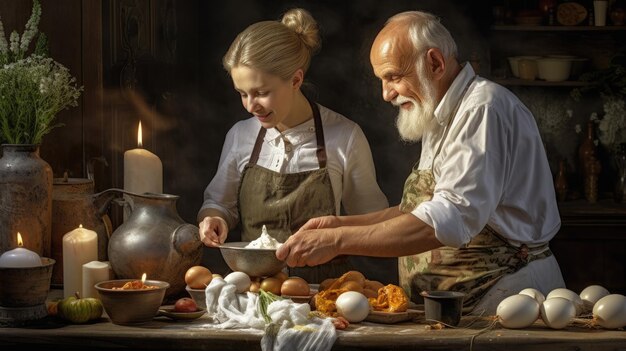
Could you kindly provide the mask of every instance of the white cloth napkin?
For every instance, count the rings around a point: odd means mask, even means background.
[[[236,328],[249,328],[261,330],[265,330],[261,343],[261,348],[265,351],[300,350],[305,351],[330,350],[337,337],[335,328],[330,318],[321,318],[310,315],[310,306],[306,304],[299,304],[287,299],[273,302],[267,307],[267,313],[273,322],[266,325],[264,318],[257,309],[258,295],[250,292],[243,294],[237,294],[235,286],[215,277],[205,289],[207,312],[214,322],[210,327],[229,329]]]

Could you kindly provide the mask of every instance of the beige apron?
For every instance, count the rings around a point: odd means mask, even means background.
[[[244,168],[239,186],[238,197],[238,203],[242,233],[242,240],[251,241],[258,238],[261,234],[262,226],[266,225],[269,234],[280,242],[283,242],[311,218],[326,215],[332,215],[336,213],[334,193],[326,165],[327,158],[321,118],[317,104],[309,102],[312,108],[317,142],[317,154],[319,169],[315,170],[288,174],[283,174],[258,166],[257,162],[266,132],[265,128],[261,127],[248,164]],[[350,270],[347,258],[342,257],[325,264],[313,267],[290,268],[289,275],[299,276],[311,283],[318,283],[327,278],[335,278]]]
[[[473,309],[488,290],[503,276],[516,272],[535,259],[545,258],[552,255],[547,243],[530,249],[525,244],[518,247],[512,245],[488,225],[463,248],[443,247],[419,254],[399,258],[399,279],[401,285],[414,302],[421,303],[419,292],[427,290],[452,290],[466,293],[463,310],[468,313]],[[432,199],[435,186],[435,181],[432,169],[419,170],[417,162],[405,183],[400,208],[402,212],[409,213],[421,203]],[[441,150],[452,121],[469,86],[474,78],[467,85],[453,112],[437,150],[433,158],[433,162]]]

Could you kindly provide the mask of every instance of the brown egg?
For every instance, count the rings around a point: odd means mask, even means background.
[[[310,296],[310,288],[308,282],[302,278],[298,277],[289,277],[282,283],[280,291],[281,295],[294,296]]]
[[[269,277],[262,280],[260,285],[260,289],[271,292],[277,295],[281,295],[281,286],[282,282],[277,278],[273,277]]]
[[[184,279],[186,284],[192,289],[204,289],[211,281],[213,277],[212,273],[209,269],[203,266],[193,266],[187,270]]]
[[[249,290],[251,292],[255,292],[255,293],[259,291],[261,286],[261,282],[259,281],[252,281]]]
[[[279,279],[282,282],[284,282],[288,277],[287,273],[281,271],[277,273],[272,277]]]

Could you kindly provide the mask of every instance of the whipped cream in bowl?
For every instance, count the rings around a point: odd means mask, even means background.
[[[264,249],[278,249],[282,244],[274,238],[270,236],[265,225],[262,226],[262,232],[260,237],[250,242],[245,248]]]

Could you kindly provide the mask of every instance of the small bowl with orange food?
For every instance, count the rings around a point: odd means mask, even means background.
[[[156,316],[163,301],[166,290],[171,285],[167,282],[154,280],[119,279],[115,280],[109,280],[97,283],[95,287],[99,294],[105,311],[108,316],[114,324],[123,325],[133,325],[146,323],[150,321]]]

